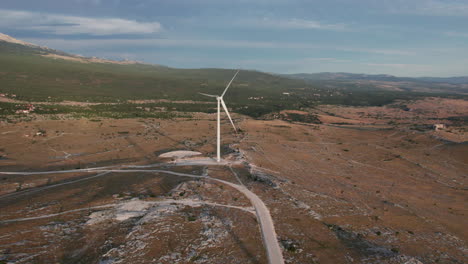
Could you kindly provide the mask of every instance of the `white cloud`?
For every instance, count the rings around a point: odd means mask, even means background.
[[[111,39],[96,39],[76,40],[58,39],[26,38],[25,41],[58,49],[67,49],[65,50],[76,49],[91,48],[91,49],[111,46],[115,48],[120,47],[153,47],[157,46],[166,47],[179,47],[212,48],[238,48],[261,49],[284,49],[307,50],[311,49],[326,50],[330,50],[387,55],[403,55],[405,56],[417,54],[415,52],[406,50],[390,49],[354,48],[344,46],[322,45],[318,45],[301,42],[279,42],[259,41],[237,40],[224,40],[202,39],[157,39],[153,38]]]
[[[348,30],[345,24],[329,24],[323,23],[319,21],[313,20],[298,19],[294,18],[290,19],[277,19],[263,18],[265,19],[254,21],[245,21],[251,25],[249,26],[265,27],[283,29],[313,29],[324,30],[343,31]]]
[[[345,48],[341,48],[340,50],[352,52],[367,53],[377,54],[386,55],[414,55],[415,53],[416,52],[407,50],[391,49],[382,49],[362,48],[349,48],[343,47]]]
[[[405,72],[404,71],[408,70],[422,72],[427,72],[434,71],[435,69],[432,65],[418,64],[414,64],[394,63],[364,63],[364,65],[375,67],[379,68],[381,70],[385,70],[389,71],[398,70]]]
[[[76,0],[74,1],[80,4],[87,3],[94,5],[99,5],[101,4],[101,0]]]
[[[146,34],[158,32],[162,30],[161,24],[157,22],[140,22],[131,20],[116,18],[94,18],[62,15],[43,13],[23,11],[4,10],[0,9],[0,26],[6,28],[21,29],[32,30],[60,35],[85,34],[99,36],[119,34]]]
[[[168,47],[206,47],[229,48],[281,48],[288,47],[277,43],[257,41],[227,40],[192,39],[170,39],[148,38],[138,38],[126,39],[122,38],[104,39],[81,39],[77,40],[61,39],[26,38],[27,40],[38,44],[60,49],[65,48],[71,49],[108,47],[110,45],[115,48],[116,47],[153,47],[157,46]]]
[[[304,58],[296,59],[278,60],[273,58],[271,59],[253,59],[243,60],[237,61],[244,65],[255,66],[273,64],[276,66],[285,67],[293,67],[299,65],[309,64],[322,63],[327,63],[331,64],[340,63],[345,63],[352,62],[349,60],[334,58],[330,58],[308,57]]]
[[[464,2],[458,1],[434,1],[432,0],[427,2],[418,10],[423,14],[443,15],[450,16],[468,16],[468,4],[465,0]]]
[[[456,0],[447,0],[443,1],[439,0],[415,0],[411,1],[405,0],[387,0],[386,3],[391,13],[414,14],[419,15],[442,16],[468,16],[468,4],[466,1]]]

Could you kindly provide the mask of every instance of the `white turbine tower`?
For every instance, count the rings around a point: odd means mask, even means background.
[[[233,77],[226,87],[224,91],[221,95],[221,96],[202,93],[199,93],[205,96],[212,97],[216,98],[217,100],[217,162],[221,162],[220,145],[221,130],[220,127],[220,108],[221,104],[226,113],[236,133],[237,133],[237,130],[229,113],[225,103],[223,99],[223,97],[226,93],[231,84],[239,72],[239,70],[238,70]]]

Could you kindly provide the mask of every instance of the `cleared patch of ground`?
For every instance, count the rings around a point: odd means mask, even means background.
[[[202,153],[194,151],[190,151],[176,150],[177,151],[172,151],[164,153],[158,156],[161,158],[182,158],[194,156],[201,155]]]

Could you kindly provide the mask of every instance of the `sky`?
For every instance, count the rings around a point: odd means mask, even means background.
[[[428,76],[443,77],[468,75],[468,0],[209,0],[0,0],[0,32],[22,40],[75,54],[121,60],[126,59],[181,68],[230,68],[253,69],[267,72],[282,73],[346,72],[373,74],[389,74],[399,76]]]

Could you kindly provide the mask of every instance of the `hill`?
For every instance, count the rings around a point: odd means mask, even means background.
[[[56,100],[75,100],[114,101],[118,99],[141,99],[206,100],[197,92],[207,92],[216,93],[222,90],[226,83],[232,76],[234,70],[222,69],[176,69],[158,65],[153,65],[124,61],[114,61],[96,58],[86,58],[4,37],[0,39],[0,79],[2,92],[15,93],[20,98],[27,100],[44,100],[50,97]],[[265,95],[280,92],[286,88],[304,87],[304,82],[254,71],[243,71],[233,85],[238,87],[233,90],[233,97],[241,93],[246,97]]]
[[[311,80],[360,80],[379,81],[402,82],[418,82],[439,83],[462,84],[468,84],[468,76],[448,77],[399,77],[391,75],[385,74],[376,74],[372,75],[366,74],[359,74],[340,72],[323,72],[321,73],[303,73],[284,75],[290,77],[298,79]]]
[[[123,62],[94,58],[87,58],[12,39],[6,42],[4,38],[0,38],[0,58],[2,62],[0,66],[2,88],[3,92],[16,93],[22,98],[34,100],[46,99],[50,96],[59,99],[113,100],[117,98],[124,99],[163,99],[167,98],[176,100],[193,99],[202,99],[198,92],[218,93],[232,76],[234,70],[222,69],[178,69],[155,65],[144,64],[135,62]],[[304,82],[293,80],[255,71],[243,71],[234,84],[241,92],[247,92],[246,96],[261,95],[262,92],[280,91],[284,87],[304,87]]]
[[[15,100],[24,101],[60,102],[65,100],[83,102],[99,102],[112,103],[130,100],[205,101],[210,100],[198,93],[202,92],[216,94],[220,93],[234,73],[232,69],[178,69],[157,65],[152,65],[133,62],[125,62],[113,61],[95,58],[87,58],[24,42],[8,37],[2,37],[0,41],[0,93],[11,95],[15,95]],[[314,89],[314,87],[300,80],[296,80],[256,71],[247,71],[243,70],[233,84],[228,96],[228,104],[236,111],[248,114],[253,112],[258,115],[278,109],[300,107],[300,101],[290,97],[294,92]],[[184,104],[184,111],[197,110],[204,110],[199,106],[188,106]],[[212,111],[211,106],[207,105],[202,105],[206,111]],[[178,110],[182,107],[171,107],[170,109]],[[13,107],[4,105],[4,109]],[[316,93],[325,93],[324,91],[316,91]],[[162,107],[168,107],[167,103]],[[286,91],[289,96],[285,96]]]
[[[201,105],[194,102],[209,101],[206,97],[200,95],[199,92],[217,94],[221,92],[235,71],[231,69],[179,69],[128,61],[114,61],[96,58],[88,58],[21,41],[5,35],[0,35],[0,92],[19,101],[48,102],[59,102],[64,101],[112,103],[139,100],[151,101],[164,99],[166,103],[153,103],[153,107],[164,107],[179,111],[214,111],[209,104]],[[390,103],[397,99],[408,99],[426,96],[434,90],[390,89],[375,89],[373,85],[367,84],[363,87],[346,81],[318,81],[296,76],[283,76],[243,69],[233,84],[228,94],[228,104],[234,111],[257,117],[268,113],[285,109],[300,109],[322,104],[365,105],[381,105]],[[191,105],[175,105],[174,101],[193,101]],[[3,105],[3,111],[13,111],[14,107],[10,105]],[[134,106],[125,106],[121,110],[126,111]],[[439,94],[439,96],[450,96],[450,94]]]
[[[453,93],[468,94],[468,76],[452,77],[448,77],[444,78],[440,77],[400,77],[384,74],[371,75],[367,74],[359,74],[339,72],[324,72],[322,73],[310,73],[288,74],[282,75],[282,76],[305,81],[312,84],[325,85],[331,87],[347,87],[348,89],[359,90],[372,89],[398,91],[429,92],[432,93]]]

